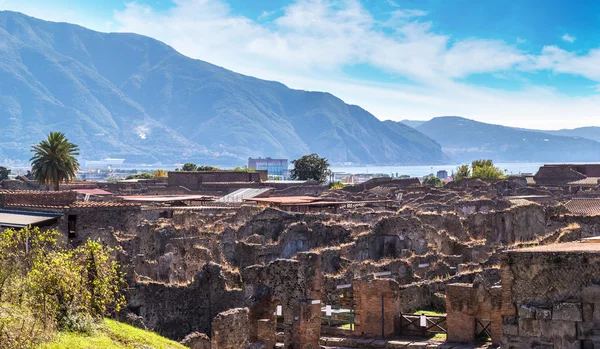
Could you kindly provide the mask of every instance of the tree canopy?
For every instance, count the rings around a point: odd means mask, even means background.
[[[299,180],[313,180],[322,182],[326,181],[329,174],[330,173],[328,160],[320,157],[317,154],[313,153],[292,161],[294,167],[291,171],[291,178]]]
[[[31,149],[33,156],[30,160],[32,164],[32,177],[42,185],[52,185],[55,190],[59,190],[60,183],[65,182],[67,183],[74,180],[79,169],[79,164],[75,156],[79,155],[79,150],[78,146],[68,141],[64,133],[60,132],[51,132],[46,140],[41,141],[38,145],[34,145]]]
[[[9,174],[11,173],[11,170],[4,167],[0,166],[0,180],[5,180],[9,178]]]
[[[192,163],[186,163],[182,166],[181,171],[197,171],[198,167],[196,164]]]
[[[422,184],[425,185],[430,186],[441,187],[445,184],[441,181],[441,179],[436,176],[431,175],[424,178]]]
[[[497,179],[500,179],[504,177],[504,173],[501,169],[494,165],[493,161],[488,159],[489,160],[476,160],[471,163],[471,166],[465,164],[458,167],[454,179],[459,180],[465,178]]]

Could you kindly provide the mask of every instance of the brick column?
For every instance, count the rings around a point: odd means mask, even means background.
[[[389,336],[394,334],[394,318],[396,307],[396,294],[392,286],[395,281],[388,279],[376,279],[372,280],[353,280],[353,291],[355,307],[355,332],[371,336],[381,336],[383,331],[383,336]]]
[[[247,308],[235,308],[218,314],[213,320],[212,323],[211,348],[214,349],[245,349],[249,344],[249,330],[250,324],[248,314],[249,312]]]
[[[475,316],[473,306],[473,302],[475,297],[474,290],[471,284],[450,284],[446,286],[446,304],[447,318],[446,320],[448,333],[447,338],[447,342],[473,342],[475,339]]]

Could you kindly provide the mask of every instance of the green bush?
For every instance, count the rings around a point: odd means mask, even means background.
[[[94,322],[109,314],[119,311],[125,303],[125,299],[121,291],[125,285],[122,274],[117,263],[110,259],[111,250],[97,241],[90,240],[75,249],[70,249],[63,244],[59,243],[57,230],[21,229],[20,230],[8,229],[0,232],[0,348],[28,348],[36,342],[36,338],[42,339],[56,330],[90,332]]]

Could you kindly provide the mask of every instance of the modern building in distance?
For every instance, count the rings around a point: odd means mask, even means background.
[[[441,170],[437,172],[437,177],[442,180],[447,179],[448,177],[448,172],[445,170]]]
[[[268,170],[268,175],[283,176],[287,177],[289,174],[288,163],[288,159],[273,159],[269,157],[264,158],[248,158],[248,168],[255,170]]]

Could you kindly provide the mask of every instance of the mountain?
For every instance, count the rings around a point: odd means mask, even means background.
[[[565,129],[549,131],[540,131],[542,132],[555,135],[573,137],[577,137],[584,138],[600,142],[600,127],[580,127],[582,128],[569,129]]]
[[[578,137],[559,136],[548,134],[542,131],[526,130],[479,122],[460,117],[437,117],[417,127],[417,130],[441,144],[443,151],[457,161],[462,162],[468,162],[477,159],[491,159],[497,162],[583,162],[600,161],[600,143],[595,141]]]
[[[406,120],[399,121],[403,124],[413,128],[416,128],[428,121],[418,120],[410,120],[404,119]]]
[[[202,61],[183,56],[170,47],[154,39],[133,34],[95,32],[76,25],[43,21],[19,13],[2,11],[0,17],[0,116],[4,126],[3,136],[0,140],[0,157],[16,159],[28,159],[30,145],[39,142],[48,132],[56,130],[65,132],[71,141],[79,145],[84,159],[99,159],[103,157],[125,158],[128,163],[157,162],[170,163],[191,161],[200,163],[237,164],[251,156],[265,156],[295,158],[313,151],[333,162],[352,162],[366,164],[404,164],[435,163],[447,161],[439,145],[417,132],[398,127],[390,127],[360,107],[348,104],[328,93],[293,90],[280,83],[245,76]]]

